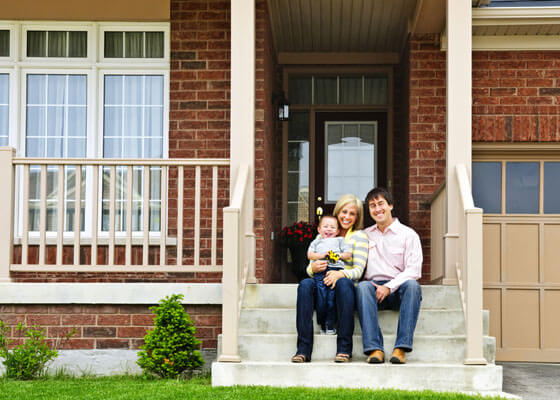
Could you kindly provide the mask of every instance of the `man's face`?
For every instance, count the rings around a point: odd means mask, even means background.
[[[393,205],[389,205],[386,200],[383,196],[377,196],[379,197],[370,200],[368,204],[370,214],[374,221],[379,225],[384,225],[388,224],[392,222],[392,213]]]
[[[338,226],[336,218],[332,217],[326,217],[322,218],[319,226],[318,231],[322,238],[327,238],[336,237],[338,233]]]

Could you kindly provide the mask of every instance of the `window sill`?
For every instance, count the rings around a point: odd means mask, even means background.
[[[149,246],[157,246],[161,245],[161,235],[149,234]],[[56,233],[47,233],[46,238],[46,245],[57,245],[58,241]],[[114,241],[115,245],[126,245],[127,238],[126,235],[120,233],[115,235]],[[144,241],[143,235],[139,235],[133,234],[131,242],[132,246],[142,246]],[[28,245],[40,245],[40,238],[38,234],[29,233]],[[97,237],[97,245],[109,245],[109,237],[105,232]],[[63,237],[63,245],[74,245],[74,234],[67,234],[65,233]],[[92,239],[90,235],[86,236],[83,232],[80,241],[80,246],[86,246],[91,245]],[[177,237],[167,237],[165,242],[167,246],[177,246]],[[14,245],[22,245],[22,237],[14,237]]]

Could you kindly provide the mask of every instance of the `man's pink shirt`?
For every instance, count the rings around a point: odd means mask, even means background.
[[[420,278],[423,258],[421,244],[418,234],[412,229],[400,223],[396,217],[393,221],[382,233],[375,225],[365,229],[369,242],[369,247],[367,264],[364,276],[364,280],[370,280],[381,281],[388,280],[385,286],[390,287],[391,293],[399,288],[401,284],[410,279],[416,280]]]

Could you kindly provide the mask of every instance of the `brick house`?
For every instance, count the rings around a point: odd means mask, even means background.
[[[353,192],[362,197],[373,185],[387,186],[396,196],[396,215],[420,234],[424,249],[423,284],[439,285],[435,293],[460,284],[464,317],[464,364],[484,364],[495,372],[494,359],[508,361],[560,361],[560,344],[554,332],[558,325],[551,311],[559,306],[557,240],[559,236],[560,194],[556,188],[560,173],[559,116],[560,82],[560,7],[552,1],[350,0],[223,1],[201,0],[133,0],[85,2],[50,0],[29,7],[26,2],[8,1],[0,11],[0,139],[1,175],[11,190],[2,198],[1,218],[13,227],[0,234],[0,318],[14,326],[20,321],[45,327],[50,340],[75,327],[79,333],[63,345],[61,364],[107,372],[134,368],[135,352],[152,322],[148,307],[167,294],[182,292],[208,359],[216,358],[218,336],[223,332],[216,373],[244,362],[239,322],[250,296],[268,296],[265,288],[293,283],[284,251],[275,238],[283,226],[298,220],[312,220],[318,207],[328,210],[342,193]],[[291,105],[287,121],[278,120],[278,106],[286,99]],[[518,320],[527,321],[523,330],[518,329]]]

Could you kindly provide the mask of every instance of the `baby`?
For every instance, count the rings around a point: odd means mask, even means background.
[[[344,268],[344,261],[348,261],[352,258],[351,247],[343,237],[338,237],[339,228],[337,218],[330,215],[325,215],[320,218],[318,228],[319,236],[310,244],[307,255],[310,261],[321,260],[327,260],[328,264],[326,270],[314,274],[313,276],[316,281],[317,289],[317,299],[316,303],[317,321],[321,328],[321,333],[328,334],[336,334],[335,326],[336,316],[335,295],[334,290],[325,285],[323,281],[327,271],[334,270],[340,270]]]

